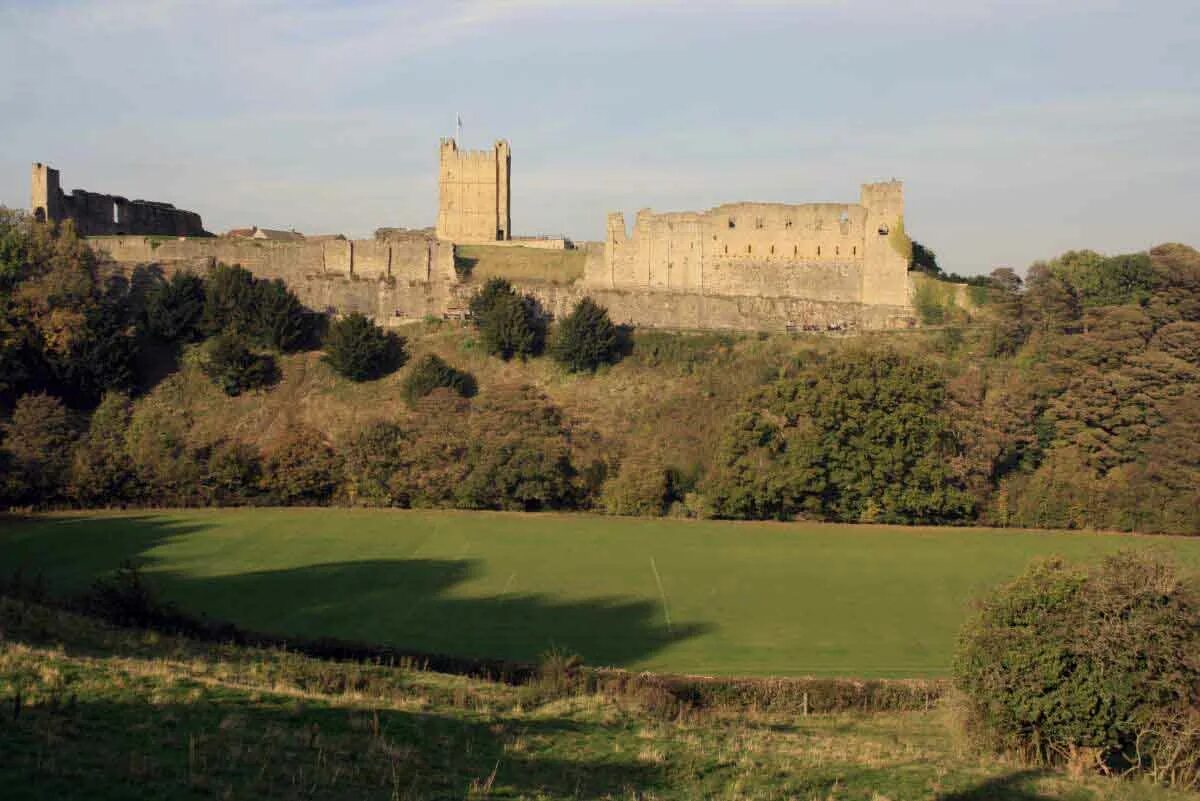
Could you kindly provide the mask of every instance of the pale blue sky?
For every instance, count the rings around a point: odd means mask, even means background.
[[[601,239],[607,211],[703,209],[726,201],[855,201],[860,182],[896,177],[905,180],[909,231],[937,251],[945,268],[970,273],[1027,263],[1078,246],[1121,252],[1171,240],[1200,245],[1200,1],[928,0],[763,0],[755,2],[576,0],[267,1],[0,0],[0,204],[27,207],[29,162],[48,161],[62,171],[64,189],[81,188],[171,202],[201,213],[210,231],[249,224],[365,236],[382,225],[424,226],[435,220],[437,139],[453,133],[455,112],[462,112],[466,146],[485,147],[500,136],[513,143],[513,230]]]

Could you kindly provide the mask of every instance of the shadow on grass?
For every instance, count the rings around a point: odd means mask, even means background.
[[[639,762],[632,754],[588,753],[588,731],[550,721],[498,718],[485,720],[405,711],[327,707],[300,700],[219,688],[157,687],[134,678],[135,684],[157,696],[152,703],[111,685],[112,697],[27,707],[17,720],[0,711],[5,759],[0,761],[0,782],[6,799],[79,798],[105,799],[202,797],[249,798],[278,797],[353,798],[626,797],[630,788],[657,789],[665,784],[664,768]]]
[[[132,517],[37,518],[14,536],[0,535],[0,576],[20,568],[30,575],[40,570],[52,578],[51,596],[80,591],[127,561],[146,570],[146,578],[164,600],[176,603],[182,611],[266,634],[315,639],[324,637],[390,646],[402,652],[535,663],[544,652],[555,647],[579,653],[588,665],[621,667],[636,663],[673,644],[710,631],[709,624],[673,621],[668,627],[661,607],[651,600],[616,597],[565,599],[530,593],[464,594],[463,585],[480,577],[485,569],[480,560],[380,559],[309,565],[286,569],[213,576],[195,576],[156,569],[155,548],[174,539],[204,531],[203,523],[178,523],[164,517],[147,515]]]
[[[990,779],[970,789],[937,796],[936,801],[1058,801],[1053,797],[1041,794],[1028,788],[1033,781],[1047,775],[1047,771],[1034,769],[1015,772],[1001,777]]]

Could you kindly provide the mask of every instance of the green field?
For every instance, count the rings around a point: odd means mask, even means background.
[[[62,515],[3,521],[0,533],[0,571],[42,572],[54,590],[75,591],[128,559],[142,565],[164,596],[186,610],[260,631],[309,637],[321,635],[389,644],[413,651],[533,661],[552,644],[577,651],[590,665],[718,675],[835,675],[873,677],[937,676],[948,673],[955,634],[971,598],[1015,574],[1036,554],[1087,558],[1125,546],[1169,548],[1190,566],[1200,565],[1200,539],[935,528],[629,519],[593,516],[323,509],[269,509]]]

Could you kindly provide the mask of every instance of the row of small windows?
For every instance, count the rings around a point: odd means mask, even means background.
[[[762,217],[754,217],[754,229],[764,229],[766,226],[766,220]],[[843,211],[840,216],[838,222],[843,225],[848,224],[850,220],[848,213]],[[730,216],[727,221],[728,229],[735,229],[737,225],[736,217]],[[783,227],[790,230],[793,226],[793,221],[789,218],[785,218]]]
[[[799,257],[799,245],[793,245],[793,257]],[[746,244],[746,253],[752,255],[754,250],[752,244]],[[769,247],[769,255],[776,255],[776,249],[774,244]],[[816,257],[822,256],[822,247],[818,245],[816,248]],[[857,246],[851,246],[851,256],[857,256]],[[833,255],[840,256],[840,246],[835,246]],[[724,254],[729,255],[729,246],[727,243],[724,247]]]

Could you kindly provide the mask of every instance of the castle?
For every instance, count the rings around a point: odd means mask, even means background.
[[[513,278],[518,290],[534,295],[552,315],[564,314],[585,295],[607,307],[615,323],[679,329],[788,330],[845,330],[915,326],[908,266],[911,244],[905,233],[902,183],[895,181],[862,185],[859,203],[735,203],[700,212],[655,213],[648,209],[638,211],[631,234],[621,213],[609,214],[605,240],[576,248],[566,239],[515,237],[511,227],[511,153],[508,141],[498,140],[490,150],[460,151],[454,139],[442,139],[439,152],[439,196],[436,232],[362,240],[263,242],[207,235],[197,215],[160,204],[76,191],[67,197],[58,186],[58,171],[35,163],[32,184],[33,214],[43,221],[73,220],[82,235],[113,235],[89,241],[111,267],[128,273],[140,268],[201,271],[219,262],[241,265],[263,277],[283,279],[310,308],[329,313],[363,312],[385,325],[432,316],[461,317],[479,282],[456,256],[456,247],[471,245],[476,261],[493,253],[531,253],[547,249],[566,251],[554,264],[576,264],[579,269],[540,280]],[[177,240],[150,240],[149,234],[171,234]]]
[[[466,244],[505,241],[511,239],[511,217],[509,185],[511,174],[511,159],[508,141],[498,140],[491,151],[459,151],[454,138],[443,138],[440,145],[439,176],[439,207],[436,229],[438,239]]]
[[[904,307],[908,302],[908,265],[910,244],[903,232],[903,185],[894,181],[862,186],[860,204],[815,204],[743,203],[723,205],[702,213],[692,212],[657,214],[648,209],[638,212],[632,235],[627,236],[624,218],[620,213],[609,214],[603,272],[587,276],[593,286],[730,296],[802,298],[815,301]]]
[[[77,188],[67,195],[61,188],[59,171],[41,163],[32,165],[31,184],[31,212],[38,221],[49,222],[73,221],[76,231],[83,236],[126,234],[200,237],[211,236],[203,227],[201,217],[196,213],[175,208],[172,204],[141,200],[131,200],[118,196],[95,193]]]

